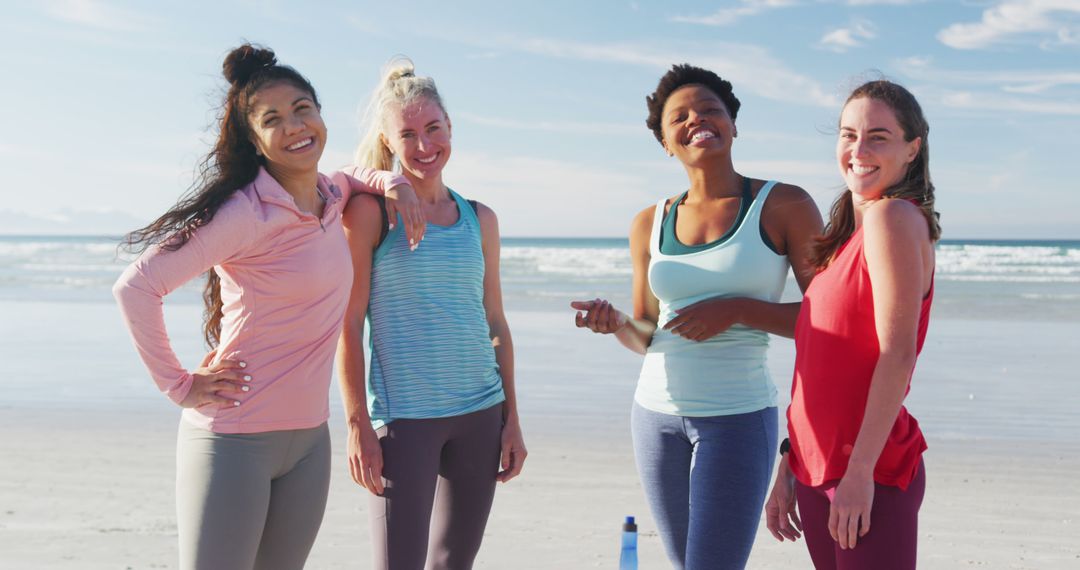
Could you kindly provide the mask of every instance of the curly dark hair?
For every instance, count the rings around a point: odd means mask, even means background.
[[[703,86],[714,92],[725,105],[733,122],[736,118],[741,104],[733,93],[731,83],[709,70],[688,64],[676,64],[666,73],[661,78],[654,92],[645,98],[649,112],[646,124],[653,132],[658,141],[663,144],[661,117],[665,103],[672,93],[683,86],[694,84]]]

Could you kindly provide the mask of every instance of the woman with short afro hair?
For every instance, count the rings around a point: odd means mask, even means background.
[[[764,362],[770,333],[791,337],[800,303],[778,303],[790,268],[804,290],[814,272],[808,260],[813,237],[821,233],[822,219],[811,197],[799,187],[745,176],[735,170],[731,151],[738,132],[735,121],[740,105],[729,83],[707,69],[677,64],[662,77],[655,91],[647,99],[649,114],[646,122],[668,156],[679,160],[688,174],[689,189],[639,212],[631,225],[630,246],[633,265],[633,314],[628,316],[603,299],[573,302],[579,327],[615,336],[624,346],[645,356],[630,417],[638,471],[669,558],[675,569],[743,568],[749,556],[776,455],[777,424],[776,391]]]

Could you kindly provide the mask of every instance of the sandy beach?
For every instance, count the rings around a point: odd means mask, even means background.
[[[0,569],[175,568],[176,558],[173,483],[177,411],[151,387],[109,303],[0,302],[4,346],[3,395],[0,399],[0,458]],[[928,435],[928,488],[921,519],[920,568],[1075,568],[1079,564],[1080,488],[1073,479],[1080,466],[1080,446],[1072,436],[1080,423],[1068,379],[1076,379],[1067,356],[1079,347],[1072,323],[935,320],[908,403]],[[615,568],[617,563],[621,517],[638,516],[641,568],[668,567],[636,477],[627,425],[638,358],[608,339],[571,329],[570,312],[510,312],[516,340],[523,423],[530,454],[523,476],[499,488],[477,568],[500,569]],[[308,568],[368,568],[366,492],[350,481],[344,463],[340,404],[331,394],[335,465],[328,510]],[[749,568],[810,568],[803,544],[778,543],[761,527]],[[770,364],[785,406],[794,347],[778,338],[770,351]],[[167,308],[172,331],[197,322],[199,306],[182,304]],[[197,357],[197,337],[175,339],[185,358]]]

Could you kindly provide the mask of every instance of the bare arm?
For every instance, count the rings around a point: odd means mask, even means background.
[[[422,207],[409,181],[404,175],[360,166],[349,166],[335,173],[332,177],[334,184],[344,191],[346,200],[350,200],[354,196],[361,194],[385,196],[389,226],[391,230],[397,220],[399,212],[405,226],[406,235],[413,250],[423,238],[426,224]]]
[[[918,325],[923,297],[929,286],[933,255],[925,220],[916,207],[906,201],[885,199],[871,206],[863,216],[864,252],[873,293],[875,326],[880,350],[880,355],[872,376],[865,411],[848,465],[832,506],[829,525],[830,531],[842,547],[854,547],[858,536],[866,535],[870,527],[870,511],[873,499],[873,471],[903,402],[916,358]]]
[[[376,495],[383,492],[381,446],[372,426],[367,408],[365,378],[366,374],[363,341],[364,324],[370,293],[370,279],[373,253],[381,232],[381,213],[377,201],[371,197],[359,196],[351,201],[344,212],[342,221],[350,248],[354,276],[337,353],[337,365],[340,388],[348,427],[348,460],[352,479]]]
[[[630,250],[633,267],[632,289],[633,311],[632,317],[615,308],[605,300],[597,299],[590,301],[575,301],[570,304],[572,308],[587,311],[583,316],[580,312],[576,315],[576,325],[603,334],[615,334],[619,342],[631,350],[640,354],[645,354],[651,342],[659,317],[659,301],[653,294],[648,284],[648,270],[650,259],[649,243],[655,206],[644,209],[633,219],[630,232]]]
[[[519,475],[527,454],[520,427],[514,378],[514,364],[513,343],[503,306],[499,265],[500,257],[500,243],[498,221],[494,211],[482,204],[478,204],[477,213],[481,228],[485,269],[484,280],[484,306],[492,343],[502,382],[505,399],[503,410],[503,426],[501,461],[502,471],[497,475],[498,481],[505,482]]]

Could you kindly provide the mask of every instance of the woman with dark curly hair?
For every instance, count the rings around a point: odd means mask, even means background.
[[[784,455],[767,506],[767,526],[778,540],[796,540],[803,529],[814,566],[819,569],[915,569],[918,515],[925,489],[925,470],[921,456],[927,447],[918,423],[903,406],[917,358],[925,340],[933,296],[935,258],[934,245],[941,233],[929,169],[928,124],[915,97],[901,85],[878,79],[856,88],[845,103],[840,118],[836,157],[847,188],[833,205],[825,233],[815,246],[812,262],[818,272],[807,290],[795,329],[796,359],[788,421],[790,452]]]
[[[354,172],[343,191],[317,170],[327,133],[314,87],[293,68],[277,64],[273,51],[244,45],[228,53],[222,70],[230,85],[222,108],[216,144],[202,164],[202,174],[189,195],[157,220],[127,236],[127,246],[144,253],[123,272],[113,289],[135,345],[159,388],[183,410],[178,437],[176,486],[181,569],[302,569],[321,523],[329,485],[330,443],[326,422],[332,362],[349,295],[352,274],[348,247],[341,223],[343,208],[353,190],[405,197],[410,232],[423,225],[415,194],[403,177],[367,169]],[[213,350],[193,372],[183,367],[170,345],[162,310],[163,296],[202,273],[207,273],[205,338]]]
[[[670,561],[678,569],[744,568],[752,546],[775,457],[777,426],[776,391],[764,363],[769,333],[792,337],[799,303],[778,303],[790,268],[803,289],[814,272],[808,258],[813,237],[821,232],[821,217],[812,199],[800,187],[744,176],[734,169],[732,153],[740,104],[729,83],[709,70],[678,64],[662,77],[656,90],[648,99],[648,125],[668,156],[678,158],[688,174],[689,190],[642,210],[631,224],[630,245],[633,267],[633,315],[626,315],[602,299],[575,302],[577,326],[616,336],[627,348],[645,355],[630,419],[639,474]]]

